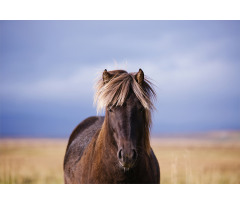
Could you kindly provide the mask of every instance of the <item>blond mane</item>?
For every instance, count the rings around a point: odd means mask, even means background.
[[[101,112],[104,109],[108,106],[122,106],[124,103],[128,95],[130,89],[132,89],[134,93],[141,103],[145,109],[150,111],[155,108],[152,102],[152,98],[155,98],[156,95],[152,87],[151,88],[152,84],[145,76],[142,86],[136,81],[135,77],[136,73],[127,73],[126,71],[122,70],[115,70],[113,71],[109,71],[109,73],[113,76],[109,82],[105,84],[102,78],[100,78],[97,82],[95,86],[96,94],[95,92],[94,102],[97,106],[97,113]]]

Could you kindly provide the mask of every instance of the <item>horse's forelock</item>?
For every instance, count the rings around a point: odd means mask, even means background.
[[[152,83],[145,77],[143,82],[140,85],[135,78],[136,74],[137,73],[127,73],[126,71],[122,70],[116,70],[114,71],[109,71],[109,74],[113,77],[107,82],[109,83],[104,83],[104,82],[101,77],[98,81],[95,87],[96,91],[94,99],[94,102],[97,106],[97,113],[101,112],[105,108],[110,105],[115,106],[122,106],[126,100],[127,97],[130,89],[132,89],[134,93],[146,110],[152,111],[151,110],[155,108],[152,102],[152,98],[155,98],[156,95],[152,87]]]

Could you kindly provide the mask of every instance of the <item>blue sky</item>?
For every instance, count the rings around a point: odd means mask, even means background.
[[[0,21],[0,135],[43,136],[61,137],[68,136],[76,125],[85,118],[92,115],[96,115],[96,109],[93,105],[94,84],[95,80],[105,68],[109,70],[122,68],[130,72],[136,72],[141,67],[146,75],[150,77],[156,86],[157,98],[155,105],[157,110],[153,115],[153,133],[179,133],[222,130],[240,130],[240,21]]]

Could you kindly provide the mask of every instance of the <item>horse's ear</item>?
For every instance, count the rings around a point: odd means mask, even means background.
[[[105,84],[109,82],[111,78],[111,74],[106,71],[108,70],[105,69],[102,76],[104,84]]]
[[[144,78],[144,72],[141,70],[143,69],[139,69],[138,73],[135,75],[135,78],[137,82],[141,85],[143,84]]]

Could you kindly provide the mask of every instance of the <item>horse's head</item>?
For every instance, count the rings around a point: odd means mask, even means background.
[[[122,106],[108,106],[106,112],[106,117],[108,118],[110,131],[112,132],[118,148],[117,156],[121,165],[127,169],[132,167],[137,159],[138,153],[137,147],[141,145],[141,140],[144,136],[144,129],[145,121],[144,112],[144,108],[132,91],[131,91],[128,96],[125,102]]]
[[[144,150],[148,152],[150,148],[149,139],[149,128],[151,120],[150,114],[150,110],[153,106],[150,100],[150,94],[154,95],[155,93],[144,79],[144,72],[140,69],[138,73],[132,73],[128,74],[127,72],[120,70],[107,72],[107,70],[103,71],[102,88],[98,96],[100,101],[106,108],[105,120],[106,120],[108,129],[113,137],[118,150],[117,151],[117,157],[121,166],[125,169],[133,167],[137,160],[139,152]]]

